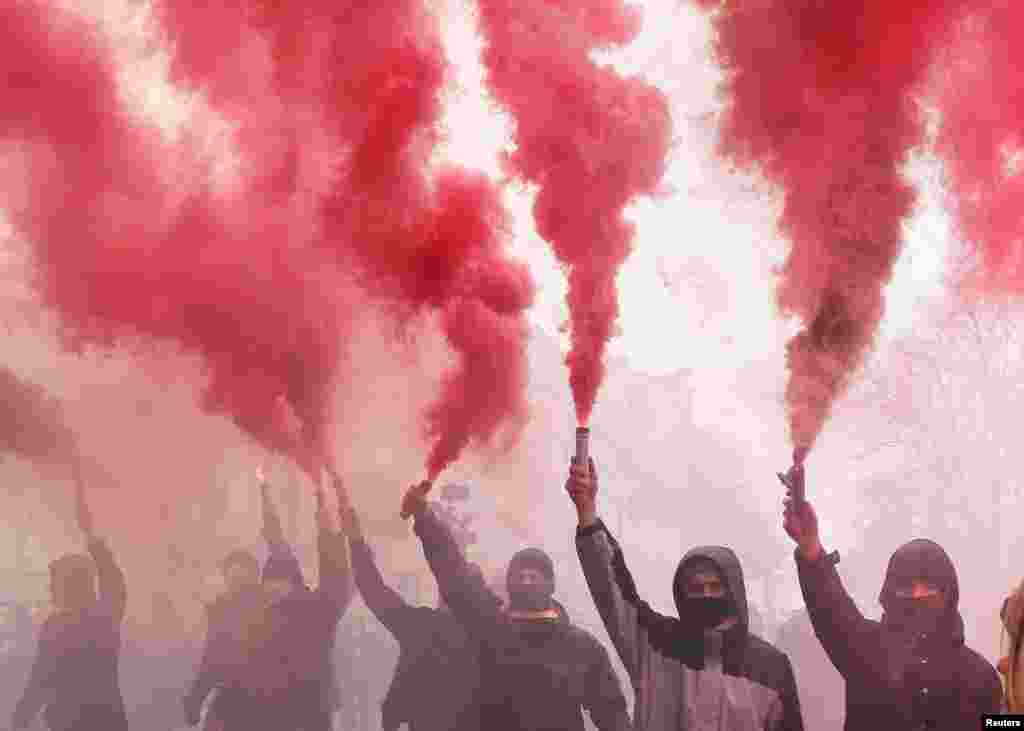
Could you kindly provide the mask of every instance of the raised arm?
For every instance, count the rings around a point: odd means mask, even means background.
[[[414,516],[415,522],[414,529],[421,541],[425,556],[437,582],[441,594],[450,609],[467,631],[479,637],[488,637],[493,629],[505,620],[501,608],[502,602],[487,586],[483,576],[471,569],[449,528],[429,507],[425,498],[432,484],[424,482],[410,488],[403,500],[402,517]]]
[[[836,669],[845,677],[857,661],[857,651],[861,646],[858,637],[868,630],[870,625],[844,587],[835,566],[836,556],[826,555],[820,540],[817,516],[812,506],[803,496],[804,475],[802,466],[798,465],[789,472],[788,493],[785,501],[784,528],[797,545],[795,557],[801,589],[815,633]]]
[[[416,611],[402,598],[400,594],[386,584],[374,558],[373,551],[365,539],[358,516],[352,508],[343,517],[343,528],[349,539],[353,573],[356,587],[368,608],[394,637],[401,637],[415,630]]]
[[[322,595],[329,599],[337,616],[335,621],[341,617],[347,609],[353,597],[353,583],[349,560],[349,550],[348,541],[343,531],[336,528],[325,507],[322,494],[319,490],[317,494],[318,503],[317,518],[318,530],[319,590]],[[339,513],[343,515],[349,508],[347,496],[339,478],[332,473],[332,482],[339,502],[338,507]]]
[[[124,616],[127,600],[127,589],[124,575],[103,539],[92,535],[89,541],[89,551],[96,566],[99,590],[99,602],[113,620],[120,624]]]
[[[88,550],[93,559],[97,572],[100,605],[113,620],[119,624],[124,617],[127,598],[127,589],[124,575],[103,539],[96,535],[91,511],[86,497],[85,482],[81,472],[80,460],[76,459],[74,465],[76,488],[76,504],[78,525],[87,541]]]
[[[267,545],[268,551],[273,555],[292,555],[293,551],[285,537],[281,520],[276,506],[271,497],[269,484],[262,469],[258,471],[258,479],[261,496],[262,522],[262,535]]]
[[[609,635],[630,677],[635,689],[639,689],[640,674],[644,655],[651,651],[649,636],[651,628],[670,620],[656,613],[639,598],[634,581],[626,566],[621,548],[596,514],[597,473],[594,461],[590,460],[589,470],[573,462],[566,488],[577,509],[578,523],[576,542],[578,555],[590,592]]]

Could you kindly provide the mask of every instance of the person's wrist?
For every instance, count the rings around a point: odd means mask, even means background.
[[[596,507],[587,507],[589,508],[578,509],[578,523],[580,528],[584,529],[592,527],[598,520],[596,509]]]
[[[799,549],[802,558],[808,562],[814,562],[818,560],[824,551],[819,538],[815,537],[800,544]]]

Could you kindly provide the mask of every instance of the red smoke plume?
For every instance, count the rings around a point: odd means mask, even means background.
[[[74,437],[64,422],[60,403],[38,385],[24,381],[11,371],[0,365],[0,402],[3,406],[3,416],[0,422],[0,452],[11,452],[24,458],[53,463],[68,463],[74,452]]]
[[[343,160],[325,216],[328,243],[343,253],[355,255],[366,288],[398,308],[403,317],[435,311],[458,362],[444,377],[441,395],[427,413],[427,435],[433,442],[426,469],[432,480],[470,443],[491,443],[505,426],[514,439],[525,418],[525,311],[532,302],[533,284],[525,267],[503,254],[508,229],[498,191],[484,176],[449,167],[429,178],[428,163],[437,141],[447,63],[440,45],[437,21],[419,0],[355,6],[335,28],[328,62],[330,103],[324,105],[328,129],[342,145]]]
[[[295,161],[313,157],[314,187],[333,191],[322,209],[321,246],[333,251],[343,267],[354,266],[365,288],[404,319],[426,312],[437,312],[444,333],[460,362],[444,378],[441,395],[426,415],[426,431],[433,444],[427,463],[433,479],[472,439],[486,444],[507,424],[514,434],[525,414],[525,310],[532,300],[532,285],[525,268],[502,256],[506,225],[498,193],[482,176],[445,169],[432,182],[426,168],[436,144],[443,86],[447,70],[436,22],[421,0],[351,6],[335,2],[275,3],[247,0],[213,8],[182,0],[163,0],[163,17],[177,51],[175,68],[182,78],[207,91],[211,100],[237,120],[242,147],[248,157],[264,158],[278,174],[274,181],[294,180]],[[318,136],[324,138],[324,151],[311,146]],[[278,147],[268,149],[267,140],[276,140]]]
[[[974,267],[965,285],[975,293],[991,291],[1021,294],[1024,290],[1024,262],[1022,244],[1024,229],[1020,213],[1024,194],[1024,160],[1021,153],[1024,140],[1024,93],[1019,80],[1024,63],[1024,49],[1018,33],[1024,22],[1024,8],[1018,3],[987,3],[984,9],[973,11],[969,22],[958,26],[959,34],[944,67],[939,90],[943,116],[938,148],[945,161],[959,233],[975,252]]]
[[[788,345],[789,382],[786,393],[793,446],[806,452],[813,445],[832,406],[871,346],[883,311],[882,293],[902,244],[901,222],[911,211],[916,195],[900,173],[909,151],[923,140],[923,120],[914,100],[937,49],[947,38],[963,0],[935,0],[931,2],[821,2],[817,0],[764,0],[727,3],[713,16],[717,57],[726,73],[727,104],[719,151],[740,166],[757,168],[785,193],[780,229],[793,244],[781,274],[778,301],[783,313],[800,317],[805,327]],[[697,0],[703,7],[718,7],[718,0]]]
[[[205,356],[210,377],[203,401],[210,410],[226,414],[269,447],[292,454],[311,470],[311,453],[323,454],[329,387],[338,357],[341,303],[330,267],[294,234],[293,218],[275,189],[264,186],[230,196],[216,196],[205,181],[205,169],[159,143],[155,131],[129,116],[119,100],[111,58],[96,28],[40,2],[22,2],[0,8],[0,55],[5,92],[0,99],[0,145],[16,164],[0,183],[0,194],[15,226],[34,246],[43,296],[62,316],[68,342],[111,344],[141,335],[173,339]],[[302,424],[301,441],[281,422],[277,405],[281,395]],[[172,193],[170,182],[180,185],[193,180],[192,189]]]
[[[556,257],[568,269],[572,346],[567,358],[578,423],[587,424],[604,374],[603,356],[619,313],[615,276],[630,251],[633,227],[623,219],[623,210],[636,196],[654,193],[664,173],[671,125],[667,102],[660,92],[638,79],[625,79],[591,60],[590,52],[627,44],[640,30],[640,14],[619,0],[478,0],[485,46],[483,57],[491,90],[515,121],[515,149],[506,160],[513,174],[539,186],[534,212],[538,233],[552,245]]]

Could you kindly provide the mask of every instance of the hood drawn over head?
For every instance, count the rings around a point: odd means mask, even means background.
[[[673,582],[673,592],[678,613],[683,614],[683,601],[685,597],[685,573],[693,563],[703,560],[709,561],[715,565],[722,576],[732,608],[739,621],[739,626],[744,634],[748,632],[749,624],[749,612],[743,572],[738,557],[730,548],[719,546],[701,546],[690,550],[684,555],[677,568]]]
[[[886,613],[882,615],[885,624],[896,589],[915,580],[926,581],[942,591],[946,598],[946,611],[942,626],[944,631],[948,631],[958,643],[962,643],[964,635],[963,621],[958,610],[959,598],[959,582],[954,564],[943,548],[933,541],[925,539],[915,539],[903,545],[895,551],[889,561],[884,582],[878,599]]]

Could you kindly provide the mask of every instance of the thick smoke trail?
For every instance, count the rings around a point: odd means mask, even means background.
[[[249,158],[265,156],[277,174],[269,179],[271,187],[288,186],[295,178],[295,161],[311,157],[320,177],[313,187],[333,189],[326,206],[312,205],[324,214],[321,244],[362,274],[363,287],[404,319],[429,310],[436,313],[459,362],[444,378],[440,397],[426,415],[426,431],[433,444],[427,471],[433,478],[471,442],[489,443],[505,425],[514,433],[524,420],[524,312],[532,297],[532,285],[526,269],[502,257],[506,226],[498,192],[482,176],[446,169],[433,182],[427,174],[428,157],[436,145],[441,96],[447,70],[435,19],[419,1],[351,7],[332,2],[296,5],[272,4],[251,0],[213,8],[175,0],[163,0],[163,19],[176,50],[176,71],[182,79],[207,91],[211,101],[239,123],[240,150]],[[255,58],[263,82],[254,86],[249,71]],[[326,141],[324,151],[311,147],[319,135]],[[275,150],[267,150],[266,139],[279,141]]]
[[[204,179],[207,171],[183,153],[160,146],[156,131],[131,117],[119,100],[111,58],[96,28],[42,3],[25,2],[0,8],[5,93],[0,101],[0,142],[12,163],[0,187],[12,224],[33,244],[43,298],[61,314],[69,344],[130,344],[139,336],[173,339],[204,356],[210,373],[203,404],[212,411],[225,414],[267,446],[291,454],[312,470],[311,453],[321,454],[326,437],[328,391],[339,355],[341,302],[329,265],[314,252],[296,245],[288,214],[271,194],[216,197]],[[300,440],[278,418],[281,396],[303,425]],[[190,191],[172,193],[169,183],[183,180],[196,180]]]
[[[959,33],[939,81],[940,104],[943,112],[938,148],[946,163],[952,194],[952,205],[961,236],[975,251],[975,266],[966,283],[968,292],[1005,292],[1019,295],[1024,291],[1021,204],[1024,199],[1024,169],[1021,154],[1024,137],[1024,94],[1019,80],[1024,65],[1024,49],[1017,33],[1024,19],[1024,9],[1018,3],[992,3],[970,15],[969,21],[958,26]]]
[[[0,402],[3,406],[3,419],[0,423],[0,452],[9,452],[28,459],[49,463],[68,463],[73,456],[75,443],[74,436],[64,422],[61,404],[40,386],[23,380],[7,368],[0,366]]]
[[[328,128],[342,146],[344,157],[330,202],[325,209],[328,243],[340,251],[356,255],[367,288],[396,307],[402,317],[434,311],[458,362],[445,375],[440,396],[426,414],[426,431],[433,444],[427,462],[428,477],[435,478],[468,444],[489,445],[503,433],[511,443],[525,420],[525,312],[533,300],[533,283],[525,267],[503,254],[508,228],[498,190],[482,175],[447,167],[431,178],[428,173],[429,158],[438,140],[442,95],[447,69],[436,20],[419,0],[355,7],[335,28],[329,58],[331,102],[325,106]]]
[[[786,392],[792,442],[803,453],[812,447],[832,406],[872,345],[883,310],[883,292],[902,244],[902,222],[914,205],[916,195],[901,173],[909,151],[923,140],[923,119],[912,95],[919,91],[937,47],[946,40],[962,0],[904,3],[877,0],[861,3],[824,3],[813,0],[767,0],[755,3],[724,3],[714,17],[717,57],[727,74],[727,104],[719,152],[742,167],[757,168],[785,193],[780,228],[793,244],[782,273],[777,298],[782,312],[800,317],[805,327],[788,345],[789,381]],[[718,0],[698,0],[705,7],[718,7]]]
[[[578,423],[587,424],[604,375],[604,353],[619,314],[615,276],[630,252],[633,226],[623,219],[624,208],[637,196],[654,193],[664,174],[672,124],[666,100],[658,90],[637,79],[623,79],[613,69],[597,65],[590,57],[591,52],[626,44],[640,31],[641,15],[620,0],[589,0],[583,3],[545,0],[479,0],[487,80],[498,101],[512,113],[516,148],[505,161],[513,174],[539,186],[534,212],[537,228],[568,272],[572,346],[567,358]]]

